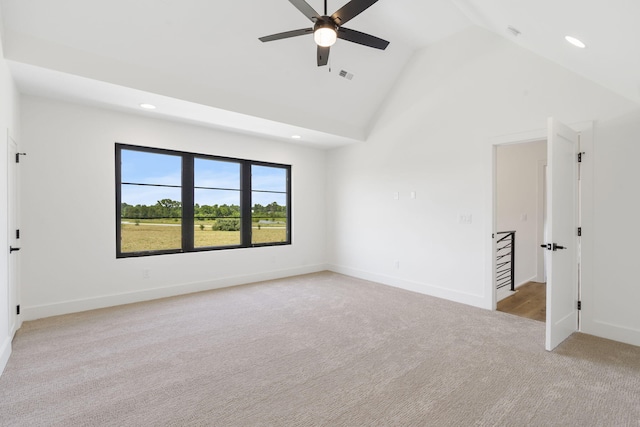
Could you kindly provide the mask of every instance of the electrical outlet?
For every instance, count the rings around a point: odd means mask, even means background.
[[[400,267],[400,265],[399,260],[395,260],[394,263],[394,267],[395,269],[399,269]]]
[[[144,269],[142,273],[143,278],[145,279],[149,279],[150,277],[150,270],[148,269]]]

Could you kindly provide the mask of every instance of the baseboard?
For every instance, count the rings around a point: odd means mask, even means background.
[[[283,278],[327,270],[327,266],[323,264],[318,264],[288,269],[277,270],[253,274],[228,277],[207,281],[180,284],[171,286],[117,294],[107,295],[93,298],[73,300],[34,306],[24,306],[21,320],[26,321],[48,317],[85,311],[157,299],[222,288],[241,285],[263,281]]]
[[[530,282],[535,282],[537,277],[537,275],[535,275],[530,278],[526,280],[522,281],[514,286],[516,288],[517,288]]]
[[[497,290],[496,295],[496,301],[499,302],[504,299],[516,293],[516,291],[512,291],[508,289],[500,288],[502,289]]]
[[[599,337],[637,346],[640,346],[640,330],[638,329],[606,322],[596,320],[591,322],[583,321],[581,327],[581,332]]]
[[[478,295],[444,288],[433,285],[417,282],[369,272],[339,265],[329,264],[326,268],[331,271],[349,276],[366,280],[411,291],[444,299],[477,307],[487,309],[491,309],[491,298],[486,298],[482,295]]]
[[[0,375],[2,374],[8,362],[9,358],[11,354],[11,338],[7,337],[1,345],[0,348]]]

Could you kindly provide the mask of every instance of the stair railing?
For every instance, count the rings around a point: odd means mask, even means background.
[[[496,255],[497,259],[496,266],[496,283],[497,289],[500,289],[509,286],[511,291],[515,291],[515,235],[516,231],[503,231],[501,232],[497,232],[498,239],[496,243]]]

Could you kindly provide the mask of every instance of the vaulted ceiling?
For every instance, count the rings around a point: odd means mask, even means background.
[[[76,0],[0,0],[3,28],[3,51],[21,91],[30,93],[240,131],[290,141],[293,134],[303,136],[297,143],[328,147],[364,140],[376,113],[414,52],[474,25],[481,26],[606,87],[640,104],[640,28],[635,21],[640,14],[639,0],[428,0],[381,0],[344,26],[391,41],[385,52],[340,40],[332,48],[328,67],[316,66],[316,48],[311,35],[264,43],[257,37],[311,26],[311,22],[286,0],[213,1],[207,0],[123,0],[98,1]],[[563,39],[568,34],[585,41],[587,49],[574,48]],[[329,13],[340,8],[347,0],[328,0]],[[139,103],[152,103],[158,107],[152,112],[142,112]],[[319,12],[324,8],[321,0],[307,0]],[[343,70],[353,75],[351,80],[339,75]]]

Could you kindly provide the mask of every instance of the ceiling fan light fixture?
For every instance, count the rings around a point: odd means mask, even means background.
[[[318,46],[325,47],[329,47],[336,43],[337,37],[337,32],[334,25],[328,22],[319,22],[314,29],[314,40]]]

